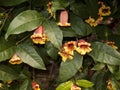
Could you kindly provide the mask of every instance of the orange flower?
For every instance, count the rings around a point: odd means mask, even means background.
[[[113,48],[115,49],[119,49],[117,48],[119,47],[115,46],[115,42],[110,41],[106,41],[104,42]]]
[[[67,59],[71,59],[72,60],[73,59],[74,51],[76,48],[77,42],[75,41],[71,41],[66,43],[65,43],[62,48],[62,51],[58,52],[58,54],[63,58],[61,59],[65,62]]]
[[[16,54],[12,55],[14,56],[9,60],[9,63],[14,64],[21,64],[22,62],[22,61],[18,55]]]
[[[77,42],[75,41],[72,41],[65,43],[63,46],[64,51],[70,54],[71,55],[75,54],[74,53],[75,48],[76,49]]]
[[[98,25],[98,24],[94,18],[90,17],[84,21],[89,24],[91,25],[89,26],[94,26],[94,27]]]
[[[64,10],[65,11],[61,11],[60,16],[60,20],[58,24],[56,25],[63,26],[70,26],[70,23],[68,23],[68,11]]]
[[[4,84],[0,83],[0,89],[3,89],[3,85]]]
[[[52,9],[51,9],[53,2],[49,2],[47,5],[48,9],[47,7],[47,11],[52,15],[50,16],[53,16]]]
[[[39,26],[35,31],[33,35],[32,34],[31,38],[35,44],[45,44],[46,41],[50,41],[49,40],[47,36],[44,31],[44,27],[43,26]]]
[[[114,89],[109,79],[107,82],[107,89],[110,90],[114,90]]]
[[[87,42],[86,41],[81,39],[81,40],[78,41],[78,48],[77,46],[76,51],[82,55],[86,55],[84,54],[91,52],[93,50],[90,48],[91,44]]]
[[[57,53],[62,57],[62,59],[64,62],[68,59],[72,60],[73,58],[73,56],[68,53],[64,51],[61,51]]]
[[[71,86],[71,90],[81,90],[81,88],[74,84]]]
[[[99,9],[98,15],[103,16],[109,16],[111,14],[110,7],[108,6],[106,6],[102,3],[100,8]]]
[[[33,90],[41,90],[39,84],[38,84],[34,81],[33,83],[32,81],[32,86]]]

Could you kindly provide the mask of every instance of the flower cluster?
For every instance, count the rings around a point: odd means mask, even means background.
[[[21,58],[16,54],[13,55],[13,56],[9,61],[10,64],[21,64],[22,62]]]
[[[49,40],[47,36],[44,31],[44,27],[43,26],[39,26],[34,32],[32,36],[31,34],[31,38],[35,44],[45,44],[46,41],[50,41]]]
[[[66,42],[63,46],[61,51],[57,53],[62,57],[62,59],[64,62],[68,59],[72,60],[74,55],[74,50],[76,50],[79,54],[84,55],[87,53],[88,53],[93,50],[90,48],[91,44],[82,39],[78,40],[80,41],[74,41]]]
[[[98,18],[96,20],[90,16],[89,18],[84,21],[89,24],[91,25],[89,26],[94,26],[94,27],[98,25],[103,23],[103,16],[109,16],[111,14],[110,7],[105,5],[103,2],[98,2],[99,5],[100,3],[100,7],[98,11]]]
[[[32,86],[33,90],[41,90],[39,84],[38,83],[34,81],[33,83],[32,81]]]

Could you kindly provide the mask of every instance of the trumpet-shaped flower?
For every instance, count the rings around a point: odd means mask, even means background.
[[[32,86],[33,90],[41,90],[39,84],[36,84],[38,83],[34,81],[33,83],[32,81]]]
[[[76,49],[77,42],[75,41],[72,41],[65,43],[63,46],[64,51],[70,54],[71,55],[75,54],[74,53],[75,48]]]
[[[90,17],[84,21],[89,24],[91,25],[89,26],[94,26],[94,27],[98,25],[98,24],[94,18]]]
[[[64,51],[61,51],[57,53],[62,57],[63,62],[64,62],[68,59],[72,60],[73,58],[73,56],[68,53]]]
[[[65,11],[61,11],[60,16],[60,20],[58,24],[56,25],[63,26],[70,26],[70,23],[68,23],[68,11],[64,10]]]
[[[115,90],[112,85],[109,79],[107,82],[107,89],[110,90]]]
[[[78,43],[78,48],[77,46],[76,51],[82,55],[86,55],[84,54],[91,52],[93,50],[89,47],[92,45],[84,40],[79,40]]]
[[[51,7],[52,7],[52,3],[54,2],[49,2],[47,5],[48,9],[47,7],[47,11],[51,14],[51,17],[53,15]]]
[[[16,54],[12,55],[14,56],[9,60],[9,63],[14,64],[21,64],[22,62],[22,61],[18,55]]]
[[[117,48],[119,47],[115,46],[115,42],[110,41],[106,41],[104,42],[113,48],[115,49],[119,49]]]
[[[71,90],[81,90],[81,88],[74,84],[71,86]]]
[[[103,16],[109,16],[111,14],[110,7],[109,6],[105,6],[103,3],[99,9],[98,15]]]
[[[49,40],[47,36],[44,31],[44,27],[43,26],[39,26],[34,32],[32,36],[31,37],[31,38],[35,44],[45,44],[46,41],[50,41]]]
[[[62,48],[62,50],[58,53],[62,58],[62,59],[64,62],[68,59],[72,60],[73,59],[74,51],[76,48],[77,42],[75,41],[71,41],[66,43],[65,43]]]
[[[0,89],[2,89],[3,88],[3,84],[1,82],[0,84]]]

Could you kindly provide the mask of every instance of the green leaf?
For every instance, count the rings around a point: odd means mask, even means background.
[[[105,64],[101,63],[97,63],[99,64],[95,64],[95,66],[91,69],[94,70],[100,70],[104,68],[105,66]]]
[[[89,16],[98,17],[98,13],[97,15],[99,7],[98,2],[97,0],[85,0],[86,5],[87,7],[86,8],[89,15]]]
[[[116,71],[118,72],[112,73],[114,77],[118,80],[120,80],[120,68]]]
[[[11,41],[5,41],[5,39],[1,37],[0,40],[0,62],[3,61],[4,61],[12,57],[15,52],[16,48],[15,44]]]
[[[107,66],[109,70],[111,73],[115,73],[118,72],[119,68],[119,66],[111,65],[107,64]]]
[[[109,80],[112,86],[113,90],[119,90],[120,88],[120,83],[117,79],[116,81],[116,77],[113,77],[110,79]]]
[[[0,80],[7,81],[8,81],[12,80],[17,79],[19,74],[14,70],[12,68],[8,66],[2,65],[0,65]]]
[[[57,59],[58,55],[58,49],[53,46],[53,43],[52,45],[49,41],[49,43],[46,43],[46,48],[48,55],[54,59]]]
[[[76,2],[72,4],[71,4],[70,8],[73,12],[75,14],[84,19],[88,18],[90,16],[94,17],[98,17],[98,13],[97,15],[98,11],[98,7],[99,9],[98,5],[99,7],[98,2],[97,0],[86,0],[82,1],[82,0],[78,2],[76,4]]]
[[[87,80],[83,80],[85,79],[81,80],[77,80],[76,83],[78,86],[86,88],[92,87],[94,84],[91,82]]]
[[[31,31],[36,28],[40,25],[43,19],[42,15],[36,11],[34,10],[26,10],[28,11],[24,11],[22,12],[13,19],[8,28],[6,33],[5,38],[7,39],[9,35],[14,34],[19,34],[27,31]]]
[[[63,35],[61,30],[60,29],[56,24],[55,22],[46,20],[46,21],[43,22],[43,25],[45,29],[45,32],[53,45],[60,50],[62,46]]]
[[[107,79],[108,79],[105,72],[101,71],[96,71],[98,72],[95,72],[93,76],[92,75],[91,80],[94,84],[94,90],[107,90],[106,83]]]
[[[72,81],[69,81],[62,83],[55,89],[58,90],[70,90],[71,87],[73,83]]]
[[[61,27],[63,33],[63,37],[68,37],[66,38],[71,37],[76,37],[77,36],[75,32],[71,27],[66,27],[68,28],[62,27],[64,28]]]
[[[32,81],[28,79],[25,79],[20,86],[19,90],[32,90],[32,89],[31,85]]]
[[[26,1],[29,1],[27,0],[0,0],[0,6],[11,6],[20,4]]]
[[[94,42],[96,43],[92,43],[92,49],[91,53],[88,54],[96,61],[109,64],[114,65],[120,65],[120,53],[114,49],[110,46],[104,43],[98,42]]]
[[[80,2],[81,3],[73,3],[70,7],[70,8],[73,12],[74,14],[79,16],[81,18],[88,18],[89,16],[88,9],[87,11],[87,6],[84,4]]]
[[[16,51],[19,56],[22,60],[23,62],[33,67],[38,69],[42,69],[45,70],[46,69],[43,61],[42,58],[41,58],[33,47],[26,44],[21,44],[20,46],[19,44],[17,51]]]
[[[68,60],[65,62],[61,62],[59,76],[59,78],[61,82],[65,81],[69,79],[75,75],[82,65],[83,59],[83,58],[80,54],[76,53],[75,54],[73,60]]]
[[[65,9],[65,6],[66,8],[69,4],[69,2],[65,0],[57,0],[53,1],[51,9],[54,17],[57,10],[61,10]]]
[[[72,29],[76,32],[76,34],[83,36],[89,35],[92,31],[92,28],[90,26],[83,22],[83,20],[77,16],[71,13],[70,16],[71,25]]]

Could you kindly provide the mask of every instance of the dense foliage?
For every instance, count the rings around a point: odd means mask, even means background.
[[[119,90],[120,88],[120,40],[120,1],[118,0],[52,0],[54,1],[48,0],[0,0],[0,90]]]

